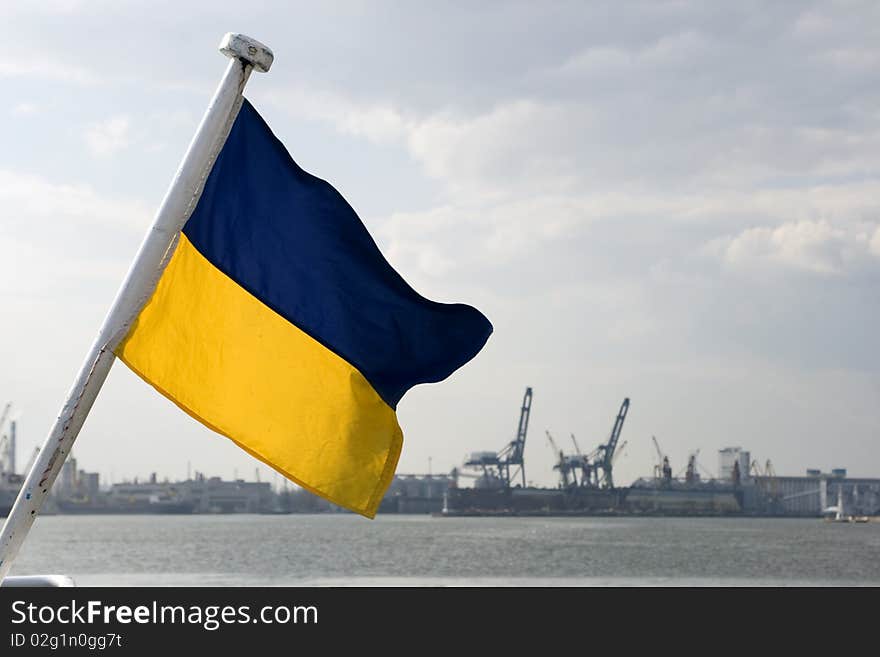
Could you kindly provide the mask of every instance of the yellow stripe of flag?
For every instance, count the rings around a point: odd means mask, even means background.
[[[124,342],[117,349],[117,355],[133,370],[188,413],[304,487],[340,505],[372,518],[395,470],[402,443],[402,433],[395,414],[357,369],[263,304],[204,258],[183,234],[154,294]]]

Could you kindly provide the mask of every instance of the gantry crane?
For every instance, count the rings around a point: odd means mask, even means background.
[[[499,452],[478,452],[471,454],[464,465],[469,467],[482,468],[486,481],[496,481],[504,488],[509,488],[517,475],[521,476],[522,486],[526,487],[526,480],[524,466],[524,447],[526,439],[532,399],[532,387],[527,387],[523,398],[516,437]]]
[[[593,468],[596,480],[596,485],[602,488],[614,488],[613,475],[613,463],[615,453],[622,429],[628,410],[630,402],[629,398],[625,398],[616,417],[611,433],[607,442],[599,446],[596,451],[596,457],[593,463]],[[601,476],[597,473],[601,469]]]
[[[546,431],[548,439],[558,460],[553,469],[560,471],[561,484],[563,488],[592,485],[592,479],[593,465],[590,460],[590,456],[582,454],[573,435],[571,436],[577,451],[576,455],[566,454],[558,447],[549,431]]]
[[[553,469],[559,470],[562,488],[568,488],[570,484],[569,479],[569,470],[564,452],[557,446],[549,430],[546,430],[545,432],[554,454],[558,458],[557,462],[553,467]]]
[[[573,465],[572,472],[576,473],[577,469],[581,470],[580,480],[575,483],[581,486],[588,486],[593,485],[593,478],[595,471],[594,464],[591,459],[595,456],[594,454],[588,455],[584,454],[581,450],[573,432],[570,436],[575,448],[576,456],[572,457]]]

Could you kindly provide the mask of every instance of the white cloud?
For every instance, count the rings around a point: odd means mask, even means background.
[[[456,273],[510,267],[528,257],[581,238],[586,227],[596,222],[637,226],[649,220],[694,226],[709,237],[691,247],[738,271],[759,270],[766,276],[777,270],[841,277],[875,264],[872,251],[880,250],[880,237],[874,237],[880,217],[880,181],[859,174],[880,168],[880,131],[867,125],[775,125],[765,120],[728,124],[727,132],[713,133],[714,126],[683,127],[696,116],[692,107],[676,118],[673,107],[659,104],[645,121],[654,121],[657,134],[644,142],[623,131],[623,125],[601,104],[533,99],[510,100],[473,114],[443,110],[418,114],[386,104],[364,103],[338,95],[301,92],[302,101],[284,105],[298,108],[304,118],[330,122],[341,132],[384,144],[397,143],[448,191],[447,201],[425,210],[393,213],[382,229],[390,259],[430,288],[431,282]],[[705,47],[704,39],[688,33],[627,55],[623,51],[582,53],[566,65],[567,72],[590,70],[595,57],[605,60],[613,56],[631,66],[684,66],[683,55]],[[687,253],[680,243],[644,255],[656,266],[668,261],[669,253]],[[780,186],[765,183],[796,173],[813,177],[809,183]],[[725,111],[717,96],[701,99],[709,111]],[[746,95],[749,115],[758,111],[754,99]],[[673,122],[675,129],[667,131],[662,122]],[[640,174],[644,167],[650,172],[650,181]]]
[[[268,100],[282,107],[293,116],[305,119],[332,123],[339,132],[353,136],[362,137],[376,143],[386,143],[399,141],[407,134],[411,127],[410,122],[392,104],[385,102],[355,102],[331,91],[314,89],[303,86],[299,86],[283,92],[271,92],[266,95]]]
[[[35,78],[57,82],[72,83],[82,85],[96,85],[102,80],[97,73],[86,68],[66,63],[52,56],[40,54],[34,54],[26,59],[18,59],[6,58],[0,61],[0,78]]]
[[[269,99],[297,117],[331,123],[340,133],[361,137],[375,143],[403,145],[428,175],[444,182],[457,194],[467,194],[478,188],[480,195],[503,194],[511,187],[534,189],[539,186],[544,193],[574,184],[571,134],[584,128],[591,114],[583,106],[541,102],[525,99],[501,103],[485,112],[471,116],[439,110],[423,115],[402,110],[389,103],[360,102],[335,94],[302,88],[298,90],[267,95]]]
[[[90,125],[87,129],[85,135],[86,142],[92,153],[98,156],[111,156],[124,149],[130,144],[130,120],[124,116],[116,116],[101,122]]]
[[[10,226],[14,220],[33,226],[47,226],[54,223],[75,222],[78,226],[95,225],[127,226],[144,228],[148,223],[150,212],[143,202],[106,198],[87,185],[54,183],[38,176],[0,169],[0,201],[6,225]]]
[[[20,102],[14,106],[11,110],[14,115],[24,116],[33,114],[39,111],[39,106],[33,103],[27,102]]]
[[[682,55],[703,48],[704,38],[688,33],[648,47],[632,66],[634,78],[621,84],[631,92],[625,98],[602,93],[569,99],[523,95],[499,101],[486,108],[467,111],[442,107],[418,111],[383,101],[361,101],[335,93],[305,89],[269,96],[297,117],[330,123],[341,133],[361,137],[375,143],[399,145],[453,196],[507,197],[567,193],[663,195],[699,193],[707,197],[744,190],[752,195],[786,177],[813,177],[804,184],[814,187],[831,178],[863,177],[880,169],[880,127],[869,103],[852,99],[825,111],[843,113],[848,120],[829,123],[804,115],[794,115],[777,88],[709,81],[706,74],[690,88],[680,82],[690,74],[663,73],[677,85],[668,89],[653,79],[652,67],[640,61],[688,64]],[[587,62],[612,56],[601,48],[577,56],[561,67],[575,77],[567,82],[591,89]],[[628,61],[633,58],[618,48],[613,56]],[[711,93],[700,92],[709,83]]]
[[[549,71],[549,75],[556,75],[568,78],[601,77],[605,78],[631,74],[659,69],[693,68],[694,62],[717,51],[718,44],[713,42],[704,35],[693,31],[687,31],[680,33],[663,36],[654,43],[645,46],[630,48],[611,46],[591,46],[568,58],[560,65]]]
[[[96,315],[90,327],[71,321],[70,335],[93,330],[119,284],[149,221],[150,211],[140,202],[103,196],[87,186],[55,183],[37,176],[21,174],[0,169],[0,205],[3,209],[3,220],[0,226],[0,297],[4,301],[3,315],[28,319],[21,325],[43,334],[42,341],[71,317],[81,318],[92,312]],[[26,329],[6,327],[6,336],[26,333]],[[66,341],[69,336],[66,328],[64,344],[79,344]]]
[[[477,190],[482,194],[508,194],[512,189],[521,193],[539,188],[545,193],[562,189],[572,184],[575,173],[574,156],[567,147],[572,131],[584,129],[590,114],[582,108],[525,100],[520,100],[499,105],[488,112],[471,118],[436,115],[411,124],[407,139],[408,150],[421,163],[428,174],[444,181],[457,193]]]
[[[476,199],[470,204],[449,204],[418,212],[400,212],[392,214],[380,229],[384,248],[391,261],[417,276],[432,279],[447,277],[455,270],[473,273],[510,266],[548,246],[566,241],[591,222],[602,216],[602,200],[578,199],[561,196],[545,195],[527,199],[518,198],[506,201]]]
[[[744,268],[772,264],[827,275],[840,275],[866,259],[873,247],[869,240],[872,232],[880,229],[873,226],[859,228],[855,225],[835,226],[826,220],[789,222],[775,227],[757,227],[748,229],[732,238],[724,238],[710,242],[708,251],[717,254],[728,264],[738,268]]]

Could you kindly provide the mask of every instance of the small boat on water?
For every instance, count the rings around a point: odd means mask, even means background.
[[[845,514],[842,488],[838,486],[838,494],[836,506],[828,507],[824,510],[824,518],[825,522],[834,523],[867,523],[871,520],[868,516]]]

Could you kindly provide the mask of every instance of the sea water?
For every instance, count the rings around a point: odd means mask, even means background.
[[[424,515],[382,515],[372,521],[350,514],[315,515],[209,515],[47,516],[38,519],[12,570],[12,574],[69,574],[80,586],[212,586],[216,585],[293,586],[691,586],[880,585],[880,523],[854,524],[825,523],[820,519],[667,518],[441,518]]]

